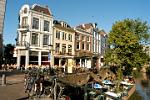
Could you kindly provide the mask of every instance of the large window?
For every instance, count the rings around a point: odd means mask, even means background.
[[[62,44],[62,54],[65,54],[66,52],[66,44]]]
[[[72,54],[72,45],[68,45],[68,54]]]
[[[19,41],[21,46],[24,46],[25,44],[26,38],[26,34],[25,33],[21,33],[21,42]]]
[[[87,35],[86,39],[89,43],[90,41],[90,37],[88,36]]]
[[[65,40],[67,40],[67,33],[65,33]]]
[[[49,21],[44,20],[44,31],[48,31],[49,33]]]
[[[56,43],[56,48],[55,53],[59,53],[60,45],[60,43]]]
[[[62,32],[62,40],[65,40],[65,34],[66,33]]]
[[[24,14],[28,13],[27,12],[27,8],[24,8]]]
[[[84,50],[85,49],[84,46],[84,42],[82,42],[82,49]]]
[[[72,35],[70,33],[68,36],[68,40],[71,41],[72,41]]]
[[[32,33],[32,45],[36,45],[37,47],[38,43],[38,34],[34,33]]]
[[[90,50],[90,43],[87,43],[86,46],[86,48],[89,52]]]
[[[43,38],[43,45],[48,45],[49,43],[49,35],[44,35]]]
[[[59,39],[60,39],[60,31],[56,31],[56,38]]]
[[[67,33],[62,32],[62,40],[67,40]]]
[[[28,18],[26,17],[22,17],[22,25],[21,23],[22,27],[21,25],[22,28],[27,28],[28,23],[27,25]]]
[[[86,40],[85,39],[85,36],[83,34],[82,36],[82,41]]]
[[[33,16],[33,20],[32,29],[39,29],[39,19],[34,17]]]
[[[79,42],[76,42],[76,49],[79,49],[80,47]]]
[[[80,40],[80,37],[78,33],[76,36],[76,40]]]

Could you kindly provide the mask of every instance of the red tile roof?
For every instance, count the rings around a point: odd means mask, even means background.
[[[51,12],[50,12],[48,7],[43,7],[36,4],[32,6],[32,10],[39,12],[43,12],[43,13],[48,15],[52,15]]]

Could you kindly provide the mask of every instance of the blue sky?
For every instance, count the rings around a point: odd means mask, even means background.
[[[107,32],[109,32],[114,22],[125,19],[126,18],[130,18],[134,19],[139,18],[144,21],[147,21],[150,26],[150,9],[149,4],[150,6],[150,0],[7,0],[6,14],[5,18],[4,33],[4,44],[9,44],[7,43],[15,44],[15,39],[17,34],[18,18],[19,11],[22,5],[27,3],[27,4],[31,5],[36,3],[37,4],[44,5],[48,5],[49,8],[54,16],[55,19],[67,21],[66,22],[69,24],[73,27],[80,24],[92,22],[93,23],[97,23],[99,28],[103,29]]]

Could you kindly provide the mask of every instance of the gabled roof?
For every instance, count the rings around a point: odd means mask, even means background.
[[[71,27],[67,22],[63,21],[54,20],[53,23],[54,25],[58,25],[62,27],[68,28],[72,28]]]
[[[106,36],[107,34],[104,30],[100,30],[100,35],[102,36]]]
[[[48,7],[43,7],[39,5],[35,4],[34,4],[31,9],[38,12],[48,15],[52,15]]]
[[[79,28],[84,30],[89,29],[94,27],[92,23],[86,23],[88,24],[83,24],[76,27],[77,28]]]

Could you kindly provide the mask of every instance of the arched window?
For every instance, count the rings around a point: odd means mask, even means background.
[[[27,8],[24,8],[24,12],[26,15],[27,11]]]

